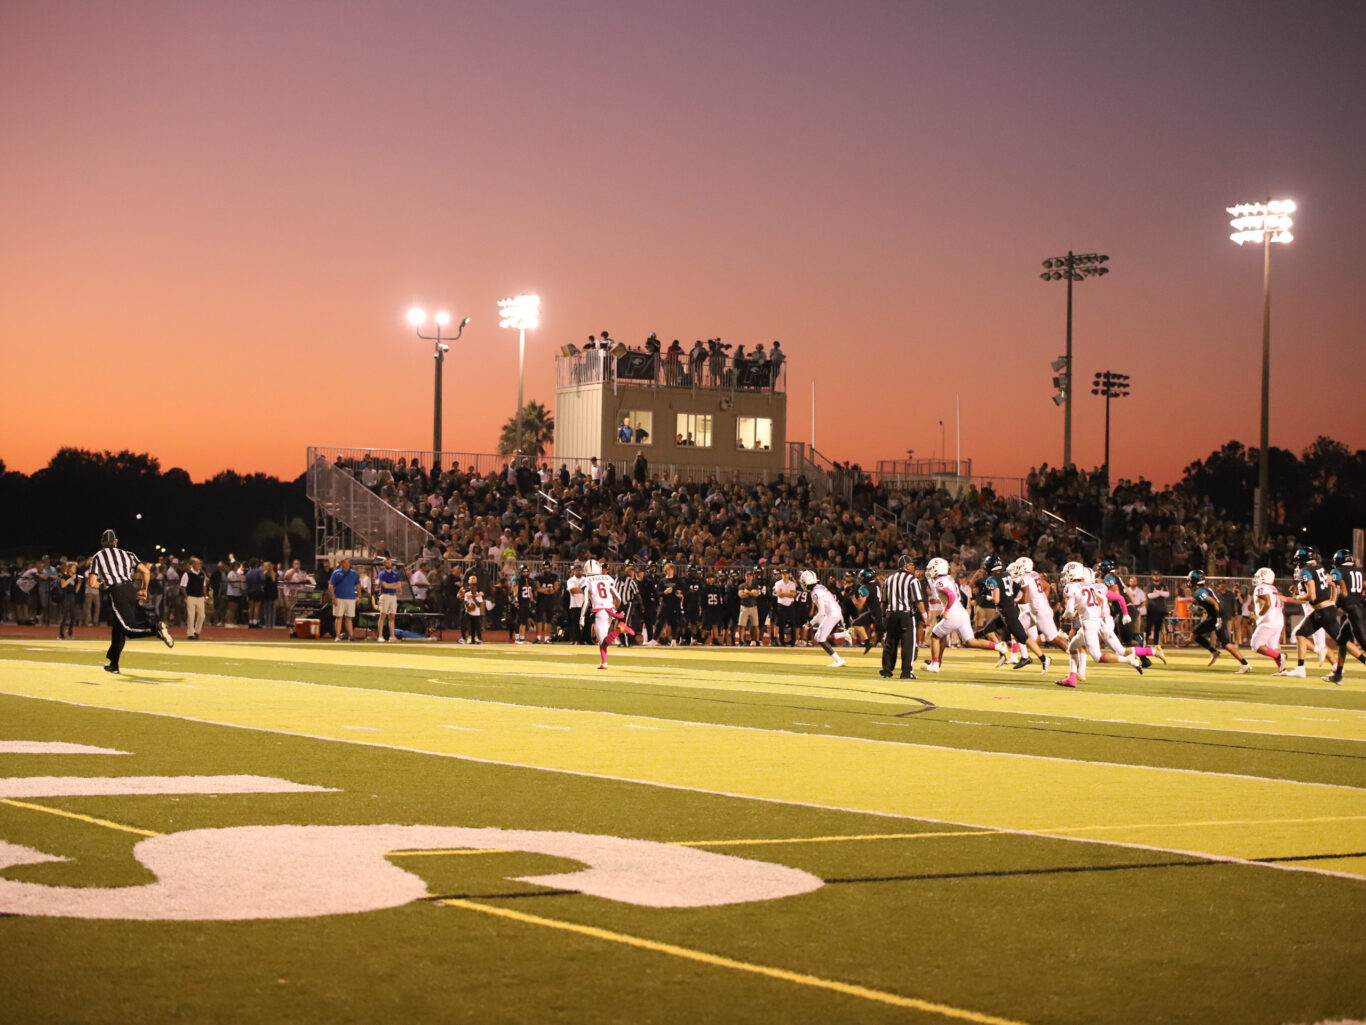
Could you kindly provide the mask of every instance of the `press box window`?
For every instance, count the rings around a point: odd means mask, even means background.
[[[690,414],[678,413],[676,419],[676,444],[682,446],[712,447],[712,418],[710,414]]]
[[[616,437],[618,444],[648,445],[653,443],[653,415],[651,411],[643,411],[621,410],[617,422]]]
[[[737,437],[736,446],[737,450],[770,450],[772,446],[772,420],[768,418],[758,418],[738,417],[737,422]]]

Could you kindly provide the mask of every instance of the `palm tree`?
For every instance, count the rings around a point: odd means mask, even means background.
[[[553,444],[554,420],[549,410],[538,402],[530,401],[521,409],[521,423],[522,437],[520,454],[539,460],[546,449]],[[512,455],[517,448],[518,418],[514,416],[503,426],[497,448],[498,454],[506,456]]]
[[[292,554],[291,537],[304,542],[309,541],[313,530],[303,518],[297,516],[287,521],[260,520],[253,531],[253,539],[258,546],[263,546],[273,541],[280,542],[282,553],[281,565],[287,567],[291,560]]]

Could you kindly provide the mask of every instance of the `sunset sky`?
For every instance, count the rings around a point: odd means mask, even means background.
[[[1273,251],[1272,444],[1299,451],[1321,433],[1366,448],[1364,239],[1366,6],[1342,3],[872,2],[530,2],[526,0],[191,2],[0,2],[0,357],[5,396],[0,456],[11,470],[38,470],[60,446],[146,451],[200,479],[226,468],[296,477],[309,444],[426,449],[432,438],[432,346],[415,338],[403,315],[415,302],[473,320],[446,363],[445,449],[490,452],[516,401],[517,336],[497,327],[497,299],[527,290],[543,297],[542,327],[528,336],[526,398],[554,402],[553,353],[605,328],[618,340],[723,338],[748,345],[780,339],[789,355],[789,440],[809,440],[811,381],[817,382],[817,444],[828,457],[861,461],[938,453],[943,419],[952,456],[955,395],[962,395],[963,451],[979,474],[1017,475],[1062,455],[1062,412],[1053,405],[1050,362],[1064,350],[1065,284],[1040,281],[1040,260],[1069,250],[1109,253],[1111,274],[1076,286],[1076,462],[1102,461],[1103,401],[1088,394],[1095,370],[1128,372],[1134,395],[1114,405],[1113,475],[1166,481],[1228,439],[1258,440],[1262,299],[1261,249],[1231,244],[1225,206],[1275,196],[1296,200],[1295,243]]]

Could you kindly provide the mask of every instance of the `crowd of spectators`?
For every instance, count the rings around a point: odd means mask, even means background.
[[[148,602],[155,607],[157,616],[171,626],[186,626],[191,606],[189,574],[203,573],[204,607],[207,625],[249,629],[270,629],[289,623],[296,595],[315,588],[314,578],[296,558],[284,571],[268,560],[252,559],[241,561],[227,559],[205,566],[196,558],[164,554],[152,563]],[[58,626],[64,636],[71,627],[107,624],[109,612],[98,587],[90,584],[90,555],[75,558],[46,556],[25,562],[0,563],[0,621],[24,625]]]
[[[1258,543],[1249,526],[1220,519],[1208,502],[1175,489],[1156,489],[1149,481],[1121,482],[1108,497],[1097,473],[1041,467],[1027,477],[1025,499],[971,486],[953,494],[941,487],[881,483],[855,466],[838,467],[836,488],[827,492],[803,478],[754,483],[650,474],[642,463],[629,474],[553,470],[550,464],[510,466],[485,474],[454,468],[433,475],[400,459],[395,465],[349,467],[367,486],[422,526],[435,538],[423,557],[429,562],[496,563],[508,574],[520,561],[568,561],[589,556],[645,564],[663,561],[720,568],[771,565],[818,569],[890,566],[903,553],[921,559],[939,554],[972,571],[987,552],[1030,556],[1046,572],[1075,557],[1092,565],[1103,556],[1135,570],[1182,574],[1197,567],[1213,577],[1249,575],[1259,565],[1284,569],[1297,540],[1288,536]]]

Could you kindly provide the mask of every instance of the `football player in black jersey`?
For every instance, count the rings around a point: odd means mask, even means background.
[[[1132,647],[1142,641],[1136,634],[1127,604],[1111,597],[1109,604],[1116,635],[1126,647]],[[1105,585],[1107,593],[1123,598],[1125,591],[1116,563],[1110,559],[1103,559],[1096,568],[1096,578]],[[1151,667],[1151,659],[1146,656],[1141,656],[1140,663],[1145,670]]]
[[[868,654],[883,632],[884,616],[879,594],[881,581],[880,575],[872,569],[864,569],[860,573],[853,589],[853,595],[862,598],[861,604],[855,603],[857,607],[854,616],[848,621],[851,632],[857,627],[866,631],[864,654]]]
[[[1328,682],[1341,683],[1346,657],[1349,652],[1366,665],[1366,656],[1362,649],[1366,642],[1366,596],[1363,592],[1363,570],[1357,566],[1353,555],[1348,549],[1340,549],[1332,556],[1333,567],[1329,574],[1336,590],[1336,604],[1346,624],[1338,649],[1336,665],[1332,672],[1323,678]]]
[[[982,566],[984,599],[982,603],[995,608],[1002,623],[1002,635],[1014,645],[1002,653],[998,666],[1014,658],[1012,668],[1017,669],[1032,663],[1031,655],[1040,659],[1044,673],[1048,672],[1050,661],[1043,653],[1037,639],[1030,638],[1021,618],[1018,604],[1019,584],[1005,569],[1002,558],[992,553],[985,558]]]
[[[1307,652],[1312,645],[1312,637],[1317,630],[1322,629],[1330,643],[1341,647],[1345,624],[1336,602],[1337,587],[1327,571],[1322,565],[1317,551],[1313,547],[1303,546],[1296,550],[1292,558],[1294,569],[1294,588],[1292,599],[1307,604],[1310,610],[1302,619],[1294,632],[1297,649],[1297,664],[1295,669],[1286,671],[1285,676],[1304,678],[1306,674],[1304,663]]]
[[[1211,653],[1208,665],[1213,665],[1223,651],[1228,651],[1239,661],[1240,667],[1235,674],[1244,674],[1251,671],[1250,663],[1242,657],[1239,649],[1231,640],[1227,625],[1223,620],[1219,598],[1207,583],[1204,571],[1192,570],[1188,575],[1192,593],[1192,600],[1196,607],[1202,611],[1204,618],[1192,631],[1192,639]],[[1211,637],[1215,638],[1221,647],[1217,647]]]

